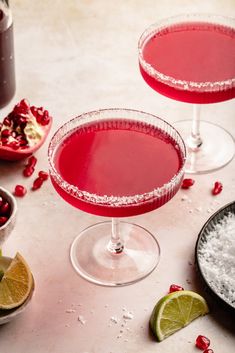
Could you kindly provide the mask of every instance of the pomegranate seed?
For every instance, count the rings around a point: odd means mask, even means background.
[[[30,156],[27,162],[27,166],[35,167],[35,166],[37,162],[37,158],[35,156],[31,156],[31,158]]]
[[[17,141],[13,141],[9,143],[8,146],[15,150],[19,149],[20,145],[21,144]]]
[[[16,104],[13,110],[13,113],[16,115],[27,114],[30,108],[30,106],[27,100],[26,99],[22,99],[17,105]]]
[[[1,141],[3,145],[7,145],[8,143],[8,137],[3,137],[2,136]]]
[[[178,285],[172,284],[169,289],[169,292],[167,293],[177,292],[175,291],[180,291],[184,290],[184,288]]]
[[[211,349],[206,349],[206,351],[205,349],[203,353],[213,353],[215,352]]]
[[[0,195],[0,208],[1,206],[2,205],[4,201],[2,197]]]
[[[1,138],[2,145],[6,145],[8,142],[8,138]]]
[[[43,116],[42,116],[40,121],[41,125],[45,126],[46,125],[48,124],[50,120],[49,113],[46,109],[43,113]]]
[[[32,190],[36,190],[40,188],[41,188],[42,185],[44,181],[41,177],[39,177],[35,179],[32,187]]]
[[[10,204],[6,201],[4,201],[1,206],[0,209],[0,214],[2,215],[6,215],[10,210]]]
[[[4,216],[1,216],[0,219],[0,228],[2,226],[7,222],[8,218]]]
[[[37,117],[37,108],[35,106],[31,106],[30,109],[32,114],[36,117]]]
[[[29,165],[28,167],[27,165],[23,171],[23,175],[26,177],[29,177],[33,174],[34,170],[35,170],[33,166]]]
[[[187,179],[187,178],[183,180],[181,187],[183,189],[187,189],[191,187],[193,184],[194,186],[195,180],[191,179]]]
[[[19,143],[21,147],[22,148],[26,147],[28,144],[27,140],[22,138],[19,142]]]
[[[221,192],[223,188],[223,187],[222,183],[217,181],[217,182],[214,183],[214,188],[213,186],[212,193],[213,195],[217,195],[217,194],[221,193]]]
[[[28,101],[26,99],[22,99],[19,104],[21,105],[19,106],[23,109],[28,110],[30,109],[30,105]]]
[[[38,109],[37,112],[36,119],[39,124],[41,124],[41,121],[43,117],[43,112],[42,111]]]
[[[6,138],[10,136],[11,134],[10,130],[6,129],[4,129],[3,131],[2,129],[1,136],[5,138]]]
[[[195,346],[196,344],[196,347],[202,350],[206,350],[209,346],[210,344],[210,340],[206,337],[202,335],[199,335],[196,339]]]
[[[23,186],[21,185],[17,185],[15,186],[14,195],[18,197],[22,197],[27,193],[27,189]]]
[[[4,125],[10,127],[11,126],[11,122],[9,118],[7,116],[5,119],[4,117],[3,123]]]
[[[46,181],[48,179],[49,175],[47,172],[43,171],[39,171],[38,176],[44,180],[42,181]]]
[[[17,120],[18,125],[26,125],[27,121],[28,120],[24,117],[19,117],[18,122]]]

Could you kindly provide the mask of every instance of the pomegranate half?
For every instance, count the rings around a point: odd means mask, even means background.
[[[0,159],[4,160],[15,161],[23,159],[28,157],[41,147],[45,140],[50,130],[52,123],[52,118],[49,114],[48,111],[41,107],[30,106],[29,102],[25,99],[22,99],[4,119],[2,123],[0,123]]]

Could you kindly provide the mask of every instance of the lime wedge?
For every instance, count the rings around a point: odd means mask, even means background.
[[[22,256],[18,252],[15,257],[11,262],[9,266],[2,276],[0,283],[0,309],[12,309],[21,305],[28,297],[33,286],[33,280],[32,275],[30,269],[28,265]]]
[[[161,298],[154,308],[150,320],[150,326],[152,331],[156,337],[158,341],[161,341],[169,336],[175,332],[186,326],[195,319],[200,316],[207,314],[209,311],[207,304],[204,298],[198,294],[192,291],[183,290],[171,293]]]

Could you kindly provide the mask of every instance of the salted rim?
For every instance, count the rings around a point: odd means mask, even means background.
[[[214,230],[214,226],[218,224],[218,221],[222,220],[225,217],[229,215],[227,214],[233,213],[235,216],[235,201],[234,201],[225,205],[215,212],[206,222],[199,233],[196,244],[195,249],[195,253],[196,263],[198,267],[200,275],[205,283],[216,297],[235,311],[235,306],[233,305],[232,304],[230,300],[226,300],[226,298],[219,293],[209,282],[202,267],[201,267],[199,255],[199,247],[202,246],[203,238],[205,239],[205,243],[207,243],[206,238],[206,232],[209,226],[210,227]]]
[[[55,182],[67,193],[78,199],[92,203],[112,206],[117,207],[126,205],[142,203],[151,199],[161,197],[172,190],[173,187],[180,183],[182,176],[183,178],[186,158],[186,148],[182,138],[176,129],[164,120],[151,114],[136,110],[123,108],[112,108],[110,109],[102,109],[81,114],[67,122],[58,129],[53,136],[50,142],[48,150],[48,157],[50,174]],[[179,147],[182,160],[182,165],[178,172],[174,175],[168,183],[151,191],[140,194],[128,196],[100,195],[83,190],[65,181],[58,172],[54,163],[54,154],[61,141],[74,129],[87,123],[98,121],[98,119],[105,121],[112,119],[110,118],[119,119],[123,119],[137,121],[147,123],[152,126],[157,127],[170,136]],[[132,118],[127,115],[135,114]],[[139,119],[136,119],[138,115],[140,115]],[[165,129],[161,128],[162,125]],[[71,126],[68,130],[66,129]]]
[[[147,28],[142,34],[139,40],[138,45],[139,61],[141,65],[145,72],[154,78],[167,85],[178,89],[185,90],[204,92],[204,91],[208,92],[224,90],[235,87],[235,77],[222,81],[190,81],[177,79],[171,76],[166,75],[161,72],[157,70],[150,64],[144,60],[143,54],[143,50],[146,43],[154,34],[158,33],[169,26],[187,22],[191,21],[192,22],[196,20],[202,23],[209,23],[217,25],[222,25],[235,31],[235,20],[234,18],[211,14],[205,14],[195,13],[193,14],[183,14],[167,18],[159,21]]]

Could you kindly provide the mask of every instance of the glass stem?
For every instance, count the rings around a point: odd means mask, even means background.
[[[120,236],[119,223],[119,219],[117,218],[112,218],[112,227],[111,238],[108,244],[108,251],[114,254],[118,254],[122,252],[124,248],[124,246]]]
[[[196,104],[193,104],[193,122],[192,127],[191,134],[187,140],[187,145],[191,151],[192,151],[196,152],[201,146],[203,142],[201,137],[200,134],[200,105]]]

